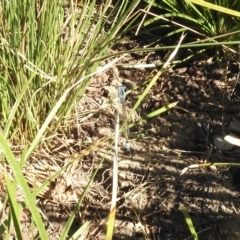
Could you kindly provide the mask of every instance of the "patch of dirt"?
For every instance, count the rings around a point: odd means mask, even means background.
[[[187,209],[200,239],[239,239],[238,227],[240,206],[239,195],[240,186],[238,169],[224,167],[192,169],[181,176],[182,170],[188,166],[194,164],[207,162],[239,162],[240,149],[235,147],[227,151],[220,150],[214,144],[215,137],[229,134],[229,126],[233,121],[240,120],[239,101],[240,87],[237,83],[238,69],[234,62],[222,62],[218,65],[205,60],[192,62],[192,65],[171,70],[162,75],[129,121],[134,121],[170,103],[178,101],[177,106],[160,115],[142,122],[130,129],[131,143],[131,153],[121,150],[119,156],[119,189],[114,239],[193,239],[180,209],[184,205]],[[81,101],[71,122],[76,121],[70,135],[65,137],[70,141],[59,148],[59,140],[56,140],[55,152],[57,161],[61,160],[61,166],[67,166],[68,162],[75,161],[50,189],[54,191],[44,193],[42,199],[48,199],[48,203],[39,201],[49,223],[49,232],[61,231],[77,201],[82,195],[85,187],[102,159],[104,160],[79,211],[79,216],[75,221],[72,232],[88,220],[92,222],[86,232],[85,239],[105,239],[107,217],[109,213],[111,197],[111,184],[113,152],[111,139],[103,143],[98,141],[112,134],[114,129],[116,94],[115,75],[111,71],[98,75],[88,88],[87,95]],[[127,95],[126,104],[128,113],[145,88],[142,83],[155,72],[143,70],[120,70],[118,74],[121,82],[133,91]],[[87,149],[90,144],[92,149]],[[33,161],[30,166],[35,166]],[[56,235],[51,239],[57,239]],[[120,142],[125,140],[121,137]]]
[[[135,114],[132,121],[172,102],[179,101],[176,107],[131,129],[131,134],[134,139],[131,141],[132,151],[130,155],[122,155],[119,164],[119,197],[115,239],[173,239],[191,239],[191,235],[180,209],[181,205],[187,208],[200,239],[233,239],[232,236],[237,236],[236,229],[230,229],[231,221],[238,219],[240,206],[239,197],[239,184],[237,180],[238,170],[224,167],[215,169],[196,169],[180,175],[182,169],[192,164],[201,163],[207,160],[211,162],[239,162],[239,148],[235,147],[230,151],[223,151],[216,148],[213,143],[216,136],[229,134],[229,123],[240,118],[239,107],[239,94],[240,86],[236,84],[238,69],[234,62],[215,64],[202,61],[193,63],[192,66],[175,69],[170,72],[163,74]],[[138,86],[152,73],[142,70],[121,70],[120,75],[125,83]],[[111,175],[112,154],[101,149],[95,154],[99,157],[109,156],[109,165],[106,160],[102,170],[101,178],[108,179]],[[127,96],[127,106],[133,106],[144,88],[138,88]],[[100,220],[107,217],[109,200],[105,203],[108,208],[100,210]],[[90,234],[89,238],[102,240],[105,232],[104,227],[99,226],[98,220],[96,224],[103,235],[96,238]],[[110,180],[103,184],[104,188],[110,191]],[[109,127],[113,130],[113,120],[109,120]],[[109,92],[105,91],[105,97],[109,96]],[[110,75],[109,86],[113,80]],[[145,137],[136,140],[140,135]],[[212,151],[208,157],[210,147]],[[98,130],[102,127],[99,123]],[[96,212],[93,207],[92,213]],[[235,233],[229,235],[230,231]]]

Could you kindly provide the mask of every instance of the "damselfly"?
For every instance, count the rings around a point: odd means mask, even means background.
[[[128,120],[127,117],[125,103],[125,92],[126,86],[119,86],[118,88],[118,92],[119,100],[121,104],[122,108],[123,121],[125,137],[126,138],[126,142],[125,146],[127,151],[130,151],[129,134]]]

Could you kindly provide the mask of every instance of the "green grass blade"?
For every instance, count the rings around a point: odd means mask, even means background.
[[[0,224],[0,239],[6,230],[8,228],[6,227],[8,219],[5,220],[5,221]],[[6,207],[8,200],[8,196],[6,196],[1,207],[1,211],[0,218],[3,219],[3,215],[6,208]]]
[[[228,8],[227,8],[214,4],[201,0],[185,0],[185,1],[194,3],[208,8],[213,9],[220,12],[226,13],[233,16],[240,17],[240,13],[239,11],[235,11]]]
[[[75,232],[73,236],[68,239],[71,240],[75,240],[82,239],[83,234],[84,234],[88,227],[90,223],[88,220],[87,222],[86,222]]]
[[[183,213],[184,217],[189,229],[194,240],[198,240],[198,236],[195,230],[193,223],[187,210],[183,205],[181,208],[180,206],[180,211]]]
[[[28,185],[21,171],[21,169],[9,146],[2,133],[1,131],[0,134],[0,147],[4,154],[12,170],[17,183],[20,187],[24,196],[25,201],[31,212],[32,216],[33,219],[36,225],[38,230],[41,237],[41,239],[48,239],[48,236],[44,226],[44,224],[38,211],[36,204],[36,199],[28,186]]]
[[[142,122],[147,121],[147,120],[156,116],[167,111],[172,108],[176,106],[178,102],[176,102],[168,104],[163,107],[162,107],[159,109],[155,110],[155,111],[150,113],[144,117],[141,118],[134,122],[130,123],[128,127],[131,128],[137,125]],[[121,130],[124,131],[124,130],[125,129]]]
[[[143,100],[149,92],[150,90],[154,85],[164,71],[169,67],[170,63],[176,54],[178,50],[180,45],[184,38],[184,36],[183,34],[178,44],[175,49],[172,53],[167,61],[163,66],[152,79],[145,90],[144,91],[139,97],[138,100],[134,106],[131,110],[129,114],[129,119],[131,116],[139,106]]]
[[[10,208],[13,222],[15,231],[16,233],[17,239],[21,240],[23,239],[21,231],[21,224],[19,220],[20,214],[23,209],[20,204],[18,204],[16,200],[16,196],[14,196],[15,192],[12,190],[14,190],[11,185],[11,183],[8,177],[6,176],[5,175],[5,180],[8,194],[10,203]]]

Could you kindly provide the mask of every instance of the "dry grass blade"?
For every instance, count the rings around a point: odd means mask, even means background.
[[[240,146],[240,139],[234,136],[228,135],[227,134],[224,138],[224,140],[228,142],[233,145],[238,146]]]

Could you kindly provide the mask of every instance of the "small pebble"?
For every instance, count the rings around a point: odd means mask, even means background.
[[[229,125],[229,131],[238,132],[240,132],[240,121],[236,120],[232,121]]]
[[[227,140],[226,142],[222,136],[217,136],[214,140],[214,145],[215,145],[217,149],[221,150],[226,151],[232,150],[234,146],[227,142]]]

